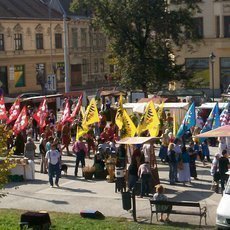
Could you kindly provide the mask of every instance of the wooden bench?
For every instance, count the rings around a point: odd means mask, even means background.
[[[188,215],[199,216],[200,218],[200,222],[199,226],[201,226],[201,221],[204,216],[206,226],[207,224],[206,220],[207,212],[207,208],[206,206],[202,207],[201,208],[200,203],[196,202],[182,202],[170,200],[164,201],[158,201],[150,199],[151,215],[151,224],[152,222],[152,217],[155,212],[156,214],[157,222],[158,220],[158,213],[170,213],[171,216],[171,214]],[[172,209],[170,212],[166,211],[157,211],[156,209],[156,205],[167,205],[172,207]],[[195,211],[191,210],[183,210],[179,208],[180,209],[175,209],[175,207],[184,207],[197,208],[199,209]]]

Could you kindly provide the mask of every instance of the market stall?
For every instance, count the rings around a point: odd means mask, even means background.
[[[22,176],[24,180],[34,180],[35,178],[35,166],[33,161],[32,160],[28,160],[28,158],[22,158],[16,157],[18,158],[12,158],[10,159],[11,163],[15,165],[15,167],[10,170],[11,177],[12,176],[16,175],[18,176]]]

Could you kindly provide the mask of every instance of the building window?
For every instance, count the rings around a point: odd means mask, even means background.
[[[216,16],[216,37],[219,38],[220,36],[220,17],[218,16]]]
[[[40,84],[45,84],[45,75],[46,77],[45,72],[45,64],[43,63],[38,63],[40,64],[36,64],[36,83],[42,85]]]
[[[37,33],[36,36],[36,49],[43,49],[43,34],[39,33]]]
[[[88,72],[88,66],[87,59],[83,59],[82,62],[82,70],[83,74],[87,74]]]
[[[73,48],[76,48],[74,49],[78,48],[78,30],[75,28],[73,28],[72,31],[72,44]]]
[[[229,38],[230,36],[230,16],[224,16],[224,36],[225,38]]]
[[[25,85],[25,66],[23,65],[15,65],[14,68],[14,79],[15,87],[24,87]]]
[[[0,51],[4,51],[4,34],[0,34]]]
[[[103,74],[104,70],[104,59],[102,57],[100,60],[100,72],[102,72]]]
[[[58,49],[62,49],[62,34],[60,33],[56,33],[55,36],[55,48]]]
[[[86,28],[81,28],[81,45],[82,47],[86,47],[87,45],[87,32]]]
[[[203,18],[201,17],[196,17],[198,18],[194,18],[195,30],[196,35],[200,38],[203,38],[204,34],[203,33]]]
[[[230,57],[223,57],[225,58],[220,58],[220,86],[221,92],[224,92],[228,87],[230,83]]]
[[[63,62],[60,62],[56,63],[56,74],[58,82],[64,82],[65,80],[65,63]]]
[[[95,60],[94,58],[94,73],[98,73],[99,71],[99,65],[97,57]]]
[[[207,58],[186,58],[185,63],[186,71],[190,74],[192,75],[192,79],[188,82],[191,84],[191,87],[198,88],[209,88],[210,77],[209,68],[209,59]]]
[[[16,50],[22,50],[23,49],[22,40],[22,34],[14,34],[15,49]]]

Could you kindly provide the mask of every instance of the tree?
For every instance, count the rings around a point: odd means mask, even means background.
[[[188,35],[191,40],[196,40],[198,37],[195,30],[194,21],[192,17],[197,10],[199,10],[195,0],[177,0],[174,6],[168,4],[166,0],[73,0],[72,9],[86,8],[91,9],[94,26],[103,30],[109,38],[112,53],[118,61],[117,69],[121,74],[121,83],[128,88],[135,89],[142,89],[147,95],[147,91],[153,89],[158,90],[165,84],[172,80],[180,80],[183,76],[183,67],[176,64],[175,46],[179,48],[188,42]]]
[[[4,187],[4,186],[8,181],[8,176],[11,168],[15,166],[13,165],[15,164],[11,163],[10,158],[11,157],[13,153],[13,148],[12,150],[8,150],[7,147],[7,138],[8,140],[10,133],[11,135],[11,130],[8,130],[4,125],[0,124],[0,193],[0,198],[6,195],[3,193],[1,191]]]

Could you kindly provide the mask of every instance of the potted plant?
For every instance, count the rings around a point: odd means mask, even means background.
[[[86,166],[81,170],[83,171],[83,175],[85,178],[86,179],[92,179],[93,176],[95,171],[95,167],[93,166]]]

